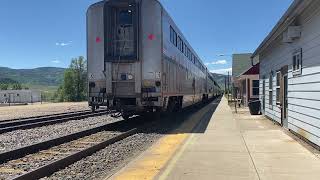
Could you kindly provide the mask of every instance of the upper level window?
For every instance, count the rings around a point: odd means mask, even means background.
[[[173,28],[172,27],[171,25],[170,27],[170,39],[171,43],[173,43],[176,47],[177,45],[177,34]]]
[[[178,36],[177,41],[177,46],[180,51],[181,51],[181,40],[180,36]]]
[[[132,10],[123,10],[119,12],[119,24],[124,25],[132,25],[133,23]]]
[[[187,56],[188,50],[187,51],[187,46],[188,45],[184,44],[184,52],[185,56]]]
[[[292,62],[293,75],[301,75],[302,71],[302,49],[299,49],[301,50],[295,52],[295,54],[294,52],[292,58],[293,64]]]
[[[184,53],[184,49],[185,45],[182,39],[181,42],[181,52]]]

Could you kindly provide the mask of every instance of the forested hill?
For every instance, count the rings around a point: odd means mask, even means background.
[[[10,84],[17,83],[34,85],[45,86],[59,86],[62,82],[65,69],[64,68],[48,67],[44,67],[32,69],[13,69],[4,67],[0,67],[0,83],[6,83]]]
[[[226,88],[225,87],[225,79],[229,76],[227,75],[212,73],[210,73],[214,76],[213,77],[222,89]]]

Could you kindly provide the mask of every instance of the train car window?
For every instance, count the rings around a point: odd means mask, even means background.
[[[184,53],[184,47],[185,45],[182,39],[181,42],[181,52]]]
[[[178,36],[178,48],[181,52],[182,50],[182,40],[180,36]]]
[[[171,43],[175,44],[174,43],[174,31],[172,27],[170,25],[170,39]]]
[[[132,11],[130,10],[123,10],[119,12],[119,24],[124,25],[131,25],[133,24]]]
[[[177,34],[174,30],[174,44],[177,48]]]
[[[184,53],[186,57],[187,55],[187,46],[188,45],[184,44]]]

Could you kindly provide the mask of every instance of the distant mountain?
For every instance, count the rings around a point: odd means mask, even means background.
[[[221,88],[222,89],[224,90],[225,86],[225,79],[229,76],[227,75],[220,74],[214,73],[210,73],[214,76],[213,77],[219,85]]]
[[[13,69],[4,67],[0,67],[0,83],[13,83],[18,82],[22,84],[25,84],[33,86],[59,86],[62,82],[65,69],[64,68],[48,67],[44,67],[32,69]]]
[[[38,89],[42,89],[42,87],[46,87],[50,86],[53,87],[58,86],[62,83],[63,79],[63,75],[65,70],[64,68],[50,67],[44,67],[32,69],[13,69],[4,67],[0,67],[0,83],[11,83],[9,84],[18,83],[25,84],[30,87],[35,87]],[[216,81],[220,86],[223,90],[224,89],[225,79],[227,75],[212,73],[213,76]]]

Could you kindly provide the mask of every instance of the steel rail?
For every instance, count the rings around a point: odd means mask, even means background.
[[[94,134],[102,131],[115,129],[115,128],[119,127],[124,126],[129,123],[125,121],[121,120],[111,123],[110,123],[96,127],[89,129],[81,131],[64,136],[37,143],[12,150],[6,152],[0,153],[0,164],[2,164],[8,162],[8,161],[18,159],[30,154],[36,153],[42,150],[45,150],[50,148],[56,146],[75,140]]]
[[[90,112],[72,113],[66,115],[60,116],[52,116],[40,118],[32,119],[28,119],[19,121],[7,122],[0,123],[0,134],[13,131],[16,130],[23,129],[27,129],[44,126],[45,125],[49,125],[66,122],[72,120],[82,119],[90,117],[99,116],[109,113],[108,112],[107,110],[103,110],[94,113]]]
[[[54,173],[60,170],[65,168],[70,165],[82,159],[91,155],[100,150],[101,150],[110,145],[120,141],[137,133],[146,128],[151,126],[155,122],[153,122],[142,126],[133,128],[114,137],[110,138],[90,147],[84,149],[78,152],[72,154],[60,159],[36,169],[26,173],[14,178],[14,180],[29,180],[38,179],[49,176]]]
[[[42,115],[35,116],[25,117],[16,118],[4,120],[0,120],[0,123],[9,122],[22,120],[33,119],[42,118],[52,116],[57,116],[62,115],[60,116],[66,115],[72,113],[90,112],[92,111],[90,110],[84,110],[80,111],[73,111],[69,112],[57,113]]]

